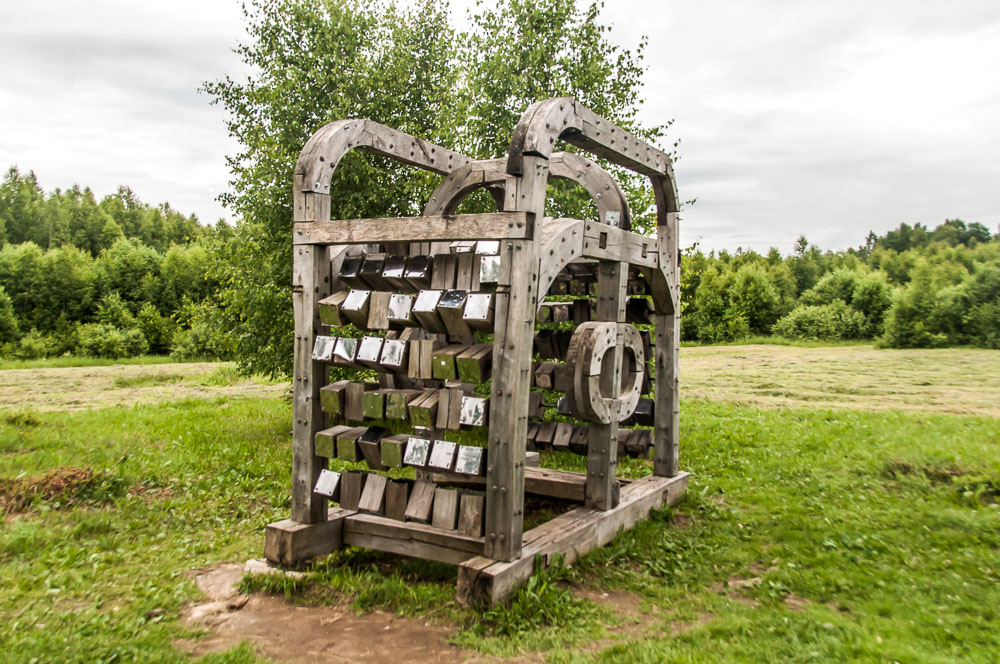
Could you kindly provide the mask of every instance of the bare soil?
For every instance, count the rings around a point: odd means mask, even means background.
[[[208,635],[198,640],[177,642],[178,647],[195,656],[224,651],[245,642],[251,643],[260,655],[281,662],[312,664],[318,661],[333,663],[394,662],[404,653],[406,662],[433,664],[468,660],[475,655],[448,644],[449,629],[423,621],[398,617],[378,611],[359,616],[347,606],[335,605],[310,607],[296,606],[280,597],[258,594],[240,597],[237,586],[243,574],[243,566],[227,564],[197,573],[196,582],[207,598],[205,602],[188,608],[183,618],[189,625],[206,629]]]

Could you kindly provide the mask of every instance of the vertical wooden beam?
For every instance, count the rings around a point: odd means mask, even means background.
[[[295,328],[294,365],[292,512],[292,521],[309,524],[325,521],[327,514],[326,498],[313,493],[313,488],[321,470],[326,467],[326,458],[315,456],[312,442],[316,433],[324,427],[320,399],[320,389],[324,384],[324,365],[311,359],[314,341],[321,324],[316,303],[331,293],[331,266],[326,247],[303,245],[294,248],[293,271],[293,299]]]
[[[616,479],[619,420],[616,414],[608,424],[594,424],[589,429],[589,434],[585,505],[600,510],[607,510],[616,506],[618,501],[618,484]],[[597,320],[621,323],[625,322],[627,299],[628,265],[617,261],[601,261],[598,270],[598,297],[596,314]],[[614,365],[610,388],[610,396],[616,398],[620,392],[624,349],[622,336],[620,332],[611,358],[604,361],[613,361]]]
[[[520,556],[523,530],[524,475],[525,452],[532,359],[532,342],[538,297],[539,260],[537,243],[534,239],[502,241],[501,246],[501,271],[496,294],[492,393],[491,397],[492,413],[489,429],[484,556],[497,560],[510,561]],[[547,159],[527,156],[523,176],[515,180],[517,186],[511,187],[513,210],[530,212],[529,223],[540,224],[543,217],[548,169]]]
[[[660,267],[678,298],[674,311],[664,314],[658,309],[655,319],[656,337],[655,351],[654,474],[669,477],[679,474],[679,354],[680,332],[680,268],[678,258],[678,216],[676,212],[668,212],[661,217],[665,222],[657,226],[657,238]],[[657,199],[658,207],[665,204],[661,200],[662,194]]]

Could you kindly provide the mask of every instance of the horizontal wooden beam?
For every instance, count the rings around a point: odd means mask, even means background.
[[[633,265],[651,268],[658,267],[657,239],[597,222],[587,221],[584,228],[584,241],[583,256],[605,260],[620,260]]]
[[[459,566],[457,600],[462,604],[485,604],[493,606],[504,600],[529,578],[533,571],[536,557],[546,566],[557,556],[562,556],[565,564],[570,564],[583,555],[609,542],[623,529],[627,529],[648,516],[651,510],[665,504],[672,505],[677,503],[686,491],[689,474],[683,471],[674,477],[647,476],[622,487],[619,505],[612,509],[603,511],[585,507],[577,507],[523,534],[522,557],[510,562],[496,561],[483,556],[466,561]]]
[[[500,212],[494,213],[323,221],[296,223],[293,242],[297,245],[308,244],[354,244],[391,242],[477,240],[531,239],[534,229],[534,214],[527,212]]]
[[[344,544],[384,551],[396,554],[454,564],[458,564],[483,553],[484,539],[461,534],[456,531],[447,531],[421,523],[400,521],[372,514],[354,513],[344,521],[343,540]]]
[[[585,503],[585,493],[586,475],[581,473],[535,467],[526,467],[524,473],[525,493],[537,496],[551,498],[581,504]],[[436,483],[454,486],[479,487],[485,484],[486,478],[453,473],[433,473],[432,480]]]

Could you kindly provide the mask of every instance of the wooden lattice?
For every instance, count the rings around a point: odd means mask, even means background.
[[[350,544],[459,565],[459,601],[496,603],[529,577],[538,556],[546,563],[558,554],[568,563],[646,516],[652,508],[679,500],[688,483],[678,466],[679,261],[677,239],[677,203],[670,157],[568,98],[537,101],[520,117],[507,158],[478,161],[368,120],[344,120],[324,126],[305,145],[295,171],[294,289],[295,337],[292,518],[268,526],[265,553],[273,563],[294,564]],[[343,155],[356,148],[443,175],[421,217],[330,220],[330,180]],[[658,212],[655,238],[631,233],[628,204],[610,173],[579,153],[552,152],[558,139],[650,178]],[[574,180],[592,196],[600,221],[545,218],[546,185],[550,177]],[[523,531],[526,493],[580,505],[527,532]],[[587,455],[587,473],[540,469],[536,449],[555,449]],[[653,475],[632,482],[615,477],[620,454],[648,457],[652,450]],[[479,187],[493,194],[498,213],[454,214],[463,200]],[[331,457],[364,462],[370,471],[332,472],[326,468]],[[355,379],[329,383],[330,365],[356,370]],[[386,471],[407,466],[417,467],[415,482]]]

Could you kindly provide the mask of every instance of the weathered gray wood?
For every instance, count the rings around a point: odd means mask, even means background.
[[[540,156],[544,158],[552,154],[556,140],[562,140],[626,168],[650,176],[672,175],[671,161],[668,155],[604,119],[573,98],[565,97],[536,101],[523,114],[514,130],[506,167],[507,172],[514,175],[526,174],[529,170],[529,161]]]
[[[586,474],[576,472],[542,468],[526,464],[524,471],[524,490],[526,494],[580,504],[585,502]],[[435,483],[452,486],[479,488],[486,486],[484,478],[455,473],[443,473],[435,470],[430,476]]]
[[[359,511],[369,513],[380,514],[384,512],[385,506],[385,493],[388,480],[384,475],[374,473],[369,474],[362,491],[358,506]]]
[[[385,513],[386,517],[400,521],[405,521],[405,515],[409,494],[410,483],[405,480],[393,480],[388,482],[386,489],[386,498]]]
[[[490,423],[488,450],[488,488],[486,503],[486,543],[484,556],[500,560],[513,560],[520,555],[523,526],[524,462],[534,316],[540,296],[538,291],[539,259],[537,242],[509,240],[501,243],[501,270],[496,293],[496,321],[494,339],[492,398],[493,416]],[[548,169],[545,160],[527,157],[524,177],[517,179],[513,209],[532,213],[532,218],[543,218]]]
[[[321,409],[320,388],[326,383],[324,364],[312,360],[312,349],[321,324],[316,303],[330,294],[331,282],[331,270],[327,248],[307,247],[295,247],[293,265],[293,313],[295,322],[293,420],[292,520],[303,523],[315,523],[325,520],[327,513],[326,500],[312,491],[321,470],[326,467],[326,459],[315,454],[313,444],[316,433],[323,428],[323,414]]]
[[[459,492],[445,488],[436,488],[435,493],[432,520],[432,524],[435,528],[439,528],[447,530],[455,530],[457,524]]]
[[[346,510],[356,511],[358,508],[365,481],[366,474],[359,471],[348,471],[341,474],[341,507]]]
[[[414,521],[422,523],[430,523],[434,498],[435,486],[433,482],[417,481],[413,485],[405,514],[407,521]]]
[[[483,512],[485,501],[484,496],[479,494],[463,493],[460,498],[460,503],[457,529],[461,534],[476,537],[481,537],[483,533]]]
[[[343,543],[347,545],[360,546],[393,553],[453,564],[457,564],[477,555],[483,545],[483,538],[464,535],[454,531],[450,532],[417,522],[402,522],[378,515],[357,513],[344,520],[343,533]]]
[[[327,512],[325,521],[308,524],[289,519],[270,524],[266,527],[264,552],[265,558],[273,563],[288,566],[295,566],[306,560],[333,552],[343,546],[343,532],[344,518],[354,512],[338,508],[332,508]]]
[[[587,506],[605,510],[615,507],[618,492],[618,485],[616,477],[617,463],[617,440],[620,418],[616,416],[606,423],[598,423],[591,427],[588,448]],[[599,267],[597,320],[624,323],[627,300],[626,294],[628,266],[616,261],[602,261]],[[610,396],[616,398],[620,395],[623,357],[624,352],[622,336],[620,332],[613,351],[613,369],[610,376],[610,384],[601,387],[610,387]],[[605,356],[605,362],[610,360]]]
[[[486,239],[531,238],[534,228],[534,220],[532,216],[523,212],[499,212],[460,215],[320,221],[294,224],[294,245],[360,244],[435,240],[446,241],[469,239]]]
[[[672,478],[667,478],[651,475],[623,486],[619,504],[611,510],[597,510],[587,507],[578,507],[543,524],[526,533],[521,557],[511,562],[496,561],[486,557],[479,557],[462,563],[459,568],[457,599],[461,604],[479,604],[496,605],[513,592],[531,576],[536,557],[540,558],[543,565],[548,565],[558,556],[566,564],[570,564],[583,555],[611,541],[621,531],[648,517],[650,511],[664,504],[674,505],[682,498],[687,487],[688,474],[683,472]]]

